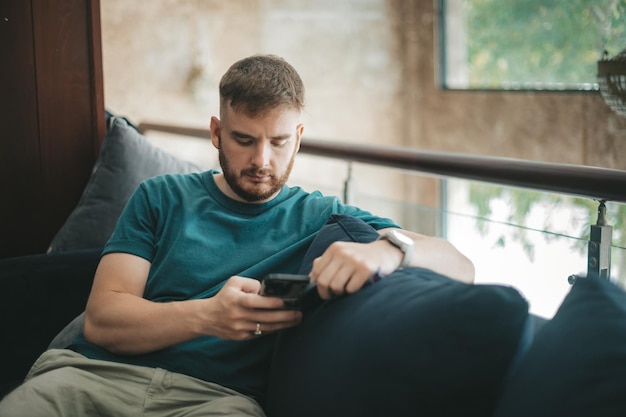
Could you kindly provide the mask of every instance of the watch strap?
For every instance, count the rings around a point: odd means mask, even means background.
[[[413,252],[413,244],[412,240],[407,236],[402,236],[411,242],[403,242],[401,239],[403,238],[398,238],[398,232],[389,232],[379,238],[386,240],[391,244],[401,250],[403,257],[399,268],[407,267],[410,263],[412,258]]]

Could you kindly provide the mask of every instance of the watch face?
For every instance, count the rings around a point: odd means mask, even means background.
[[[404,245],[411,245],[413,244],[413,240],[401,233],[396,231],[390,231],[389,233],[390,237],[396,240],[400,243]]]

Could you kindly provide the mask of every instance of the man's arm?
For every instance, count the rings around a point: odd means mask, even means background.
[[[84,333],[87,340],[116,354],[139,354],[154,351],[204,335],[211,335],[230,340],[243,340],[252,338],[258,322],[262,324],[263,333],[269,333],[295,325],[300,321],[302,315],[298,311],[282,310],[283,302],[279,298],[258,296],[260,284],[257,280],[243,277],[231,277],[221,290],[212,298],[161,303],[144,299],[143,295],[151,264],[143,258],[123,253],[111,253],[102,258],[96,272],[85,315]]]
[[[464,255],[460,252],[447,240],[440,238],[418,234],[413,232],[400,229],[389,228],[378,231],[381,236],[391,230],[394,230],[407,236],[413,240],[413,251],[409,265],[429,269],[459,281],[472,284],[474,280],[475,270],[473,263]],[[400,265],[403,256],[400,250],[387,242],[387,246],[395,250],[399,256],[397,265]]]
[[[312,280],[317,282],[319,292],[322,298],[328,299],[335,295],[357,292],[376,271],[384,275],[392,273],[402,264],[403,254],[401,250],[386,240],[377,240],[370,243],[336,242],[329,246],[323,255],[314,261],[312,270],[310,275]],[[381,236],[390,230],[395,230],[413,239],[413,251],[409,265],[419,267],[427,268],[456,280],[467,283],[473,283],[475,270],[473,263],[456,249],[452,244],[444,239],[422,235],[413,232],[392,228],[378,230]]]

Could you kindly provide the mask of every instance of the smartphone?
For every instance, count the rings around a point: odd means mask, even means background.
[[[264,296],[278,297],[284,299],[285,308],[296,309],[300,308],[303,294],[309,285],[309,277],[306,275],[275,273],[263,277],[260,294]]]

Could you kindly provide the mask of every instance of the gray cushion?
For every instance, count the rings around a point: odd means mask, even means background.
[[[71,345],[75,337],[81,332],[83,327],[84,321],[85,311],[75,318],[61,330],[49,344],[48,349],[63,349]]]
[[[155,176],[168,173],[179,173],[198,172],[201,168],[190,162],[181,160],[154,146],[122,118],[112,118],[98,158],[89,181],[78,204],[51,242],[49,252],[62,252],[83,249],[103,247],[114,229],[117,219],[130,196],[142,180]]]

